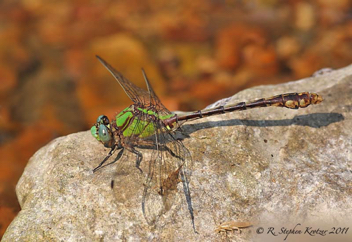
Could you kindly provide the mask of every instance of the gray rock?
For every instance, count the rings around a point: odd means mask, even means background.
[[[22,210],[8,228],[2,241],[115,241],[119,240],[138,241],[204,241],[215,241],[229,239],[239,241],[284,239],[288,234],[280,228],[300,230],[302,234],[289,234],[288,239],[304,239],[351,240],[352,228],[344,235],[342,229],[351,226],[352,216],[352,171],[351,167],[352,129],[352,65],[326,74],[276,86],[261,86],[243,91],[232,97],[230,102],[237,102],[289,92],[312,91],[322,95],[325,102],[304,109],[294,110],[272,107],[225,114],[183,124],[183,131],[190,135],[182,141],[192,154],[193,162],[190,186],[197,233],[193,231],[191,220],[181,183],[159,220],[152,226],[147,224],[142,213],[141,205],[145,176],[136,169],[134,155],[125,157],[129,162],[125,163],[124,172],[117,173],[117,164],[111,165],[93,174],[92,170],[109,152],[87,132],[77,133],[56,139],[38,151],[30,160],[17,186],[17,194]],[[217,226],[226,221],[247,221],[255,225],[251,228],[243,229],[242,233],[230,232],[214,233]],[[306,232],[306,227],[313,227],[309,231],[320,229],[331,231],[335,227],[338,234],[310,235]],[[141,166],[144,171],[148,165],[145,160]],[[265,233],[257,234],[261,226]],[[150,150],[142,150],[147,157]],[[269,226],[275,230],[268,234]],[[116,182],[111,186],[112,178]]]

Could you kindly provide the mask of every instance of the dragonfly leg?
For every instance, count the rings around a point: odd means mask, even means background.
[[[115,151],[116,146],[115,146],[113,147],[112,147],[110,151],[106,157],[104,159],[97,167],[93,169],[93,173],[102,168],[114,163],[122,156],[124,149],[120,150],[119,154],[118,155],[115,160],[103,166],[103,164],[112,156],[114,149]]]
[[[136,155],[136,167],[142,174],[143,172],[141,168],[140,169],[140,164],[142,161],[143,156],[142,153],[137,150],[133,147],[130,147],[128,150]]]

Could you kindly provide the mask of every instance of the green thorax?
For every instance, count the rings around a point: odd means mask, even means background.
[[[131,105],[123,110],[118,114],[116,116],[116,125],[122,132],[123,136],[128,137],[132,135],[136,135],[144,138],[150,136],[154,134],[157,128],[155,122],[150,120],[153,119],[159,120],[161,121],[165,119],[170,118],[176,114],[171,114],[163,116],[159,115],[151,110],[143,109],[134,105]],[[152,116],[154,117],[148,117],[148,115]],[[168,129],[170,128],[166,127]]]

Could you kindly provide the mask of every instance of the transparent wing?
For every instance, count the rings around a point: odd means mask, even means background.
[[[145,90],[137,86],[124,77],[121,73],[116,70],[104,60],[100,57],[96,55],[97,58],[102,64],[115,78],[121,86],[130,99],[135,103],[147,105],[151,104],[150,103],[150,94]]]
[[[161,215],[169,210],[172,206],[177,189],[178,183],[186,181],[188,182],[190,175],[191,157],[189,152],[182,142],[176,139],[173,134],[167,131],[165,127],[157,127],[157,131],[153,137],[154,151],[151,156],[148,165],[148,172],[144,187],[142,206],[143,213],[148,223],[151,224],[155,223]],[[188,183],[185,190],[185,184],[183,184],[186,197],[190,197]],[[161,126],[164,124],[160,123],[155,125]],[[191,217],[193,218],[193,211]]]
[[[145,80],[149,92],[150,98],[149,96],[150,103],[154,108],[158,110],[159,115],[161,115],[162,116],[171,114],[171,112],[163,105],[158,97],[155,93],[150,83],[144,70],[143,68],[142,70],[143,76]]]

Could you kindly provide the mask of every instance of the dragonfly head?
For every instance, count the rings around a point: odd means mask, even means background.
[[[109,120],[106,115],[100,115],[97,119],[96,123],[91,127],[91,134],[99,141],[103,144],[104,144],[105,147],[110,148],[114,147],[115,143],[114,137]]]

